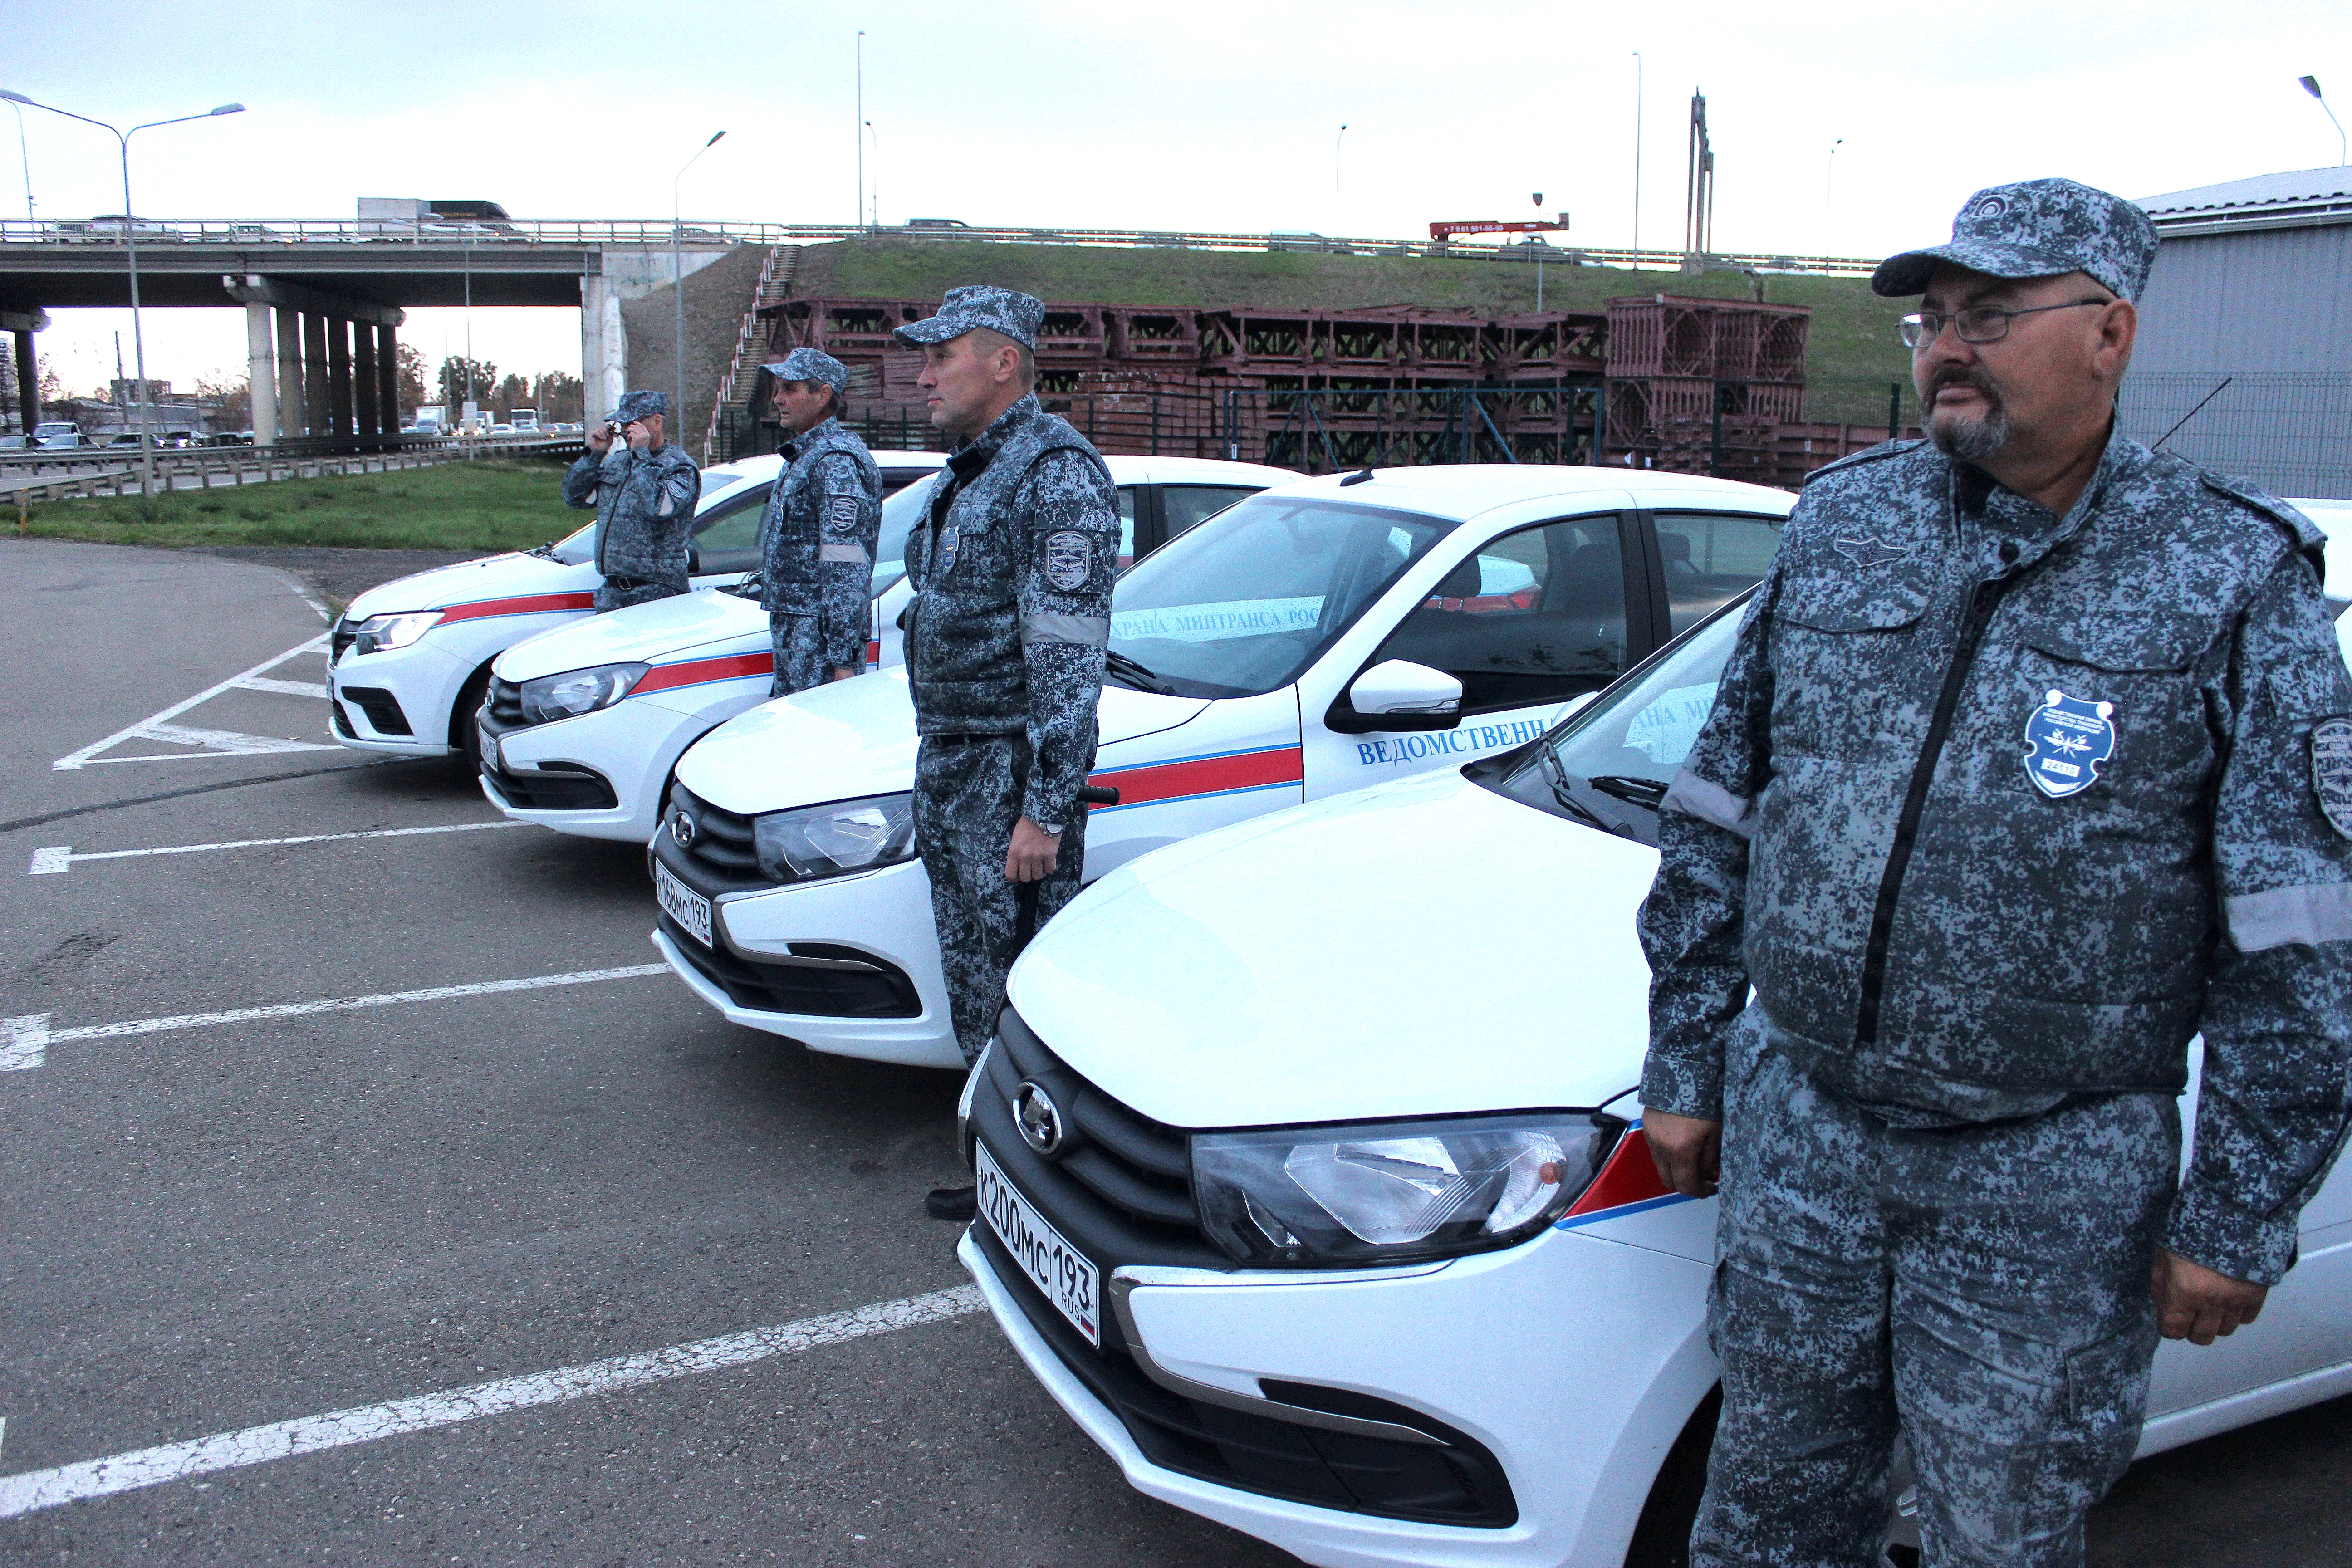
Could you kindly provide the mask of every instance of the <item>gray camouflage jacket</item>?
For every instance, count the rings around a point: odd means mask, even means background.
[[[1950,1125],[2037,1114],[2078,1093],[2180,1090],[2191,1037],[2204,1033],[2205,1062],[2193,1164],[2173,1209],[2165,1246],[2233,1277],[2270,1283],[2294,1261],[2297,1215],[2343,1144],[2347,1121],[2347,938],[2352,938],[2352,685],[2320,591],[2317,531],[2292,507],[2116,436],[2084,495],[2063,520],[1919,443],[1889,444],[1822,470],[1807,487],[1743,623],[1707,721],[1660,811],[1662,863],[1639,923],[1654,977],[1643,1104],[1682,1115],[1720,1117],[1725,1037],[1749,996],[1771,1044],[1832,1089],[1906,1125]]]
[[[562,478],[562,499],[567,506],[581,509],[593,506],[597,513],[596,565],[601,575],[661,584],[681,593],[689,590],[688,551],[700,483],[699,469],[676,442],[667,442],[656,452],[640,454],[617,441],[601,460],[592,450],[575,461]]]
[[[920,734],[1027,734],[1033,756],[1022,812],[1048,833],[1059,833],[1078,807],[1076,794],[1092,763],[1119,533],[1117,495],[1107,468],[1084,436],[1025,395],[976,439],[961,447],[930,486],[927,516],[910,532],[906,563],[917,595],[908,624],[906,656]]]
[[[880,526],[881,476],[864,442],[830,417],[783,447],[790,467],[771,495],[762,526],[764,589],[762,602],[772,614],[818,616],[824,664],[862,670],[871,630],[872,559]]]

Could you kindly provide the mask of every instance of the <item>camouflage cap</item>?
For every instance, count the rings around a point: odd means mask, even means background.
[[[1921,294],[1939,260],[2003,279],[2047,277],[2082,270],[2123,299],[2137,300],[2145,288],[2159,238],[2148,214],[2133,203],[2071,180],[2048,178],[1991,187],[1976,192],[1956,215],[1949,244],[1898,254],[1882,261],[1872,277],[1873,291],[1885,297]]]
[[[903,344],[915,347],[950,341],[978,328],[988,328],[1032,350],[1045,310],[1043,303],[1031,296],[996,286],[976,285],[950,289],[944,297],[940,311],[929,318],[895,330],[894,336]]]
[[[848,374],[845,366],[831,355],[808,347],[792,349],[782,359],[763,363],[761,369],[780,380],[824,383],[840,394],[845,394]]]
[[[666,416],[669,412],[669,399],[667,394],[650,389],[626,392],[614,410],[608,417],[610,423],[623,425],[648,416]]]

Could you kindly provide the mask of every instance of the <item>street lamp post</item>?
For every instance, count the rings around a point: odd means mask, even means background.
[[[2346,150],[2347,140],[2344,128],[2324,99],[2320,84],[2314,75],[2305,75],[2299,79],[2299,83],[2307,93],[2319,102],[2339,134],[2339,167],[2349,161]]]
[[[865,30],[857,30],[856,37],[856,69],[855,110],[860,130],[856,150],[857,205],[854,216],[853,227],[862,226],[866,216],[866,201],[863,127],[866,124],[862,107],[862,53]]]
[[[676,392],[670,418],[682,424],[684,417],[684,373],[685,321],[681,246],[682,224],[679,204],[679,189],[684,173],[707,151],[728,132],[718,131],[682,165],[673,182],[673,279],[676,313],[675,369]]]
[[[20,154],[27,208],[28,224],[37,225],[33,190],[30,180],[28,154],[20,104],[15,101],[12,95],[10,105],[16,115],[19,129]],[[31,237],[37,240],[39,237],[37,229]]]
[[[1639,270],[1639,219],[1642,168],[1643,58],[1640,51],[1631,51],[1636,65],[1636,108],[1634,121],[1633,194],[1633,268]]]
[[[244,111],[242,103],[225,103],[203,113],[136,125],[126,131],[100,121],[34,100],[19,93],[0,89],[0,100],[43,109],[108,131],[118,138],[123,191],[123,232],[126,245],[131,309],[133,317],[135,364],[138,377],[142,497],[153,494],[152,403],[145,372],[135,237],[136,225],[131,190],[128,160],[128,140],[139,131]]]

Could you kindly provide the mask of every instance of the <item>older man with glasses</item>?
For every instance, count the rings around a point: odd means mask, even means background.
[[[1874,275],[1879,294],[1925,296],[1903,324],[1929,440],[1889,443],[1813,476],[1746,618],[1706,727],[1661,809],[1661,865],[1639,924],[1654,973],[1643,1132],[1664,1180],[1685,1194],[1722,1194],[1711,1321],[1725,1395],[1692,1563],[1874,1565],[1885,1536],[1894,1440],[1908,1438],[1929,1564],[2079,1564],[2084,1516],[2135,1451],[2158,1334],[2205,1344],[2250,1322],[2296,1258],[2297,1214],[2343,1147],[2347,1123],[2347,940],[2352,940],[2352,689],[2321,593],[2320,533],[2290,506],[2118,434],[2114,413],[2158,237],[2137,206],[2066,180],[1981,190],[1958,213],[1950,244],[1892,257]],[[2181,1175],[2177,1103],[2196,1035],[2205,1047],[2192,1163]]]

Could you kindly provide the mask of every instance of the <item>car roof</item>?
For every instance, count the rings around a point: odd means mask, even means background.
[[[711,465],[703,471],[708,474],[724,474],[749,480],[772,479],[786,464],[781,455],[772,453],[751,456],[719,464]],[[890,450],[872,453],[877,467],[886,471],[919,470],[927,472],[943,467],[947,461],[947,453]]]
[[[1286,494],[1326,493],[1352,502],[1390,506],[1466,521],[1496,509],[1552,499],[1570,500],[1597,494],[1633,491],[1637,504],[1727,506],[1785,514],[1795,504],[1793,493],[1768,487],[1701,476],[1606,467],[1514,464],[1482,464],[1374,468],[1368,479],[1347,484],[1353,475],[1328,475],[1293,484]]]
[[[1293,482],[1304,477],[1294,470],[1266,465],[1188,457],[1154,456],[1137,459],[1148,467],[1152,479],[1162,481],[1242,479],[1267,486]]]

